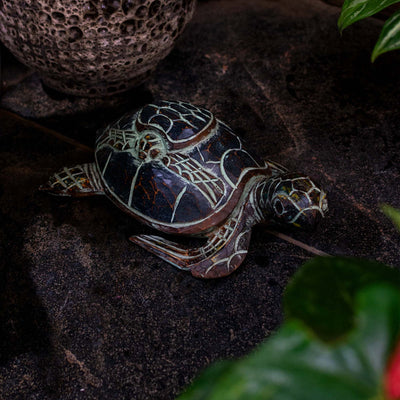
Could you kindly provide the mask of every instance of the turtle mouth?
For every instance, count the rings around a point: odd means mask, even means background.
[[[320,203],[319,206],[321,210],[322,216],[326,216],[325,215],[328,211],[329,210],[328,203],[326,196],[326,193],[321,191],[320,199]]]
[[[308,208],[300,211],[298,214],[291,222],[292,225],[298,228],[309,230],[314,228],[324,216],[324,212],[322,207],[316,206],[312,206]],[[326,205],[327,208],[327,202]]]

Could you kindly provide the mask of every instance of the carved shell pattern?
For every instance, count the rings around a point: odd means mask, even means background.
[[[148,105],[136,112],[126,115],[106,128],[98,137],[96,149],[96,163],[107,192],[119,206],[148,224],[168,232],[184,232],[195,233],[200,232],[206,221],[212,220],[215,225],[222,222],[235,207],[246,182],[252,175],[271,174],[270,164],[261,163],[248,154],[243,148],[240,140],[227,125],[217,119],[207,110],[182,102],[159,101]]]

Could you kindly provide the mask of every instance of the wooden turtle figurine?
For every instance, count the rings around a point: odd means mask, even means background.
[[[133,236],[129,239],[180,269],[189,270],[195,277],[214,278],[226,276],[238,268],[247,254],[252,227],[257,223],[273,221],[299,227],[311,227],[327,210],[326,194],[306,176],[287,172],[283,167],[270,161],[260,162],[243,148],[241,141],[226,124],[215,118],[210,111],[179,101],[159,101],[148,105],[137,111],[127,114],[103,130],[96,140],[95,162],[62,169],[51,177],[48,183],[40,188],[54,194],[64,196],[80,196],[105,195],[126,213],[160,231],[171,234],[190,235],[207,238],[206,243],[201,247],[188,249],[177,243],[152,235]]]

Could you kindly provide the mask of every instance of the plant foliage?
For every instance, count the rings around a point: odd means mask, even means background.
[[[287,319],[294,318],[301,320],[314,331],[319,338],[326,341],[334,341],[345,335],[354,325],[354,300],[356,293],[364,287],[374,283],[383,283],[394,284],[400,288],[400,274],[398,270],[376,262],[352,258],[340,257],[316,257],[303,265],[286,288],[284,299],[285,315]]]
[[[244,359],[237,361],[226,361],[210,366],[188,390],[178,400],[218,400],[222,399],[239,400],[322,400],[335,400],[342,399],[351,400],[384,399],[382,381],[388,358],[400,333],[400,291],[392,286],[383,284],[366,287],[357,293],[354,304],[354,327],[345,339],[331,345],[319,340],[302,321],[292,319],[283,324],[279,332]]]
[[[388,205],[383,205],[382,208],[383,212],[387,215],[386,216],[390,218],[400,232],[400,211]]]
[[[285,292],[284,305],[286,320],[277,333],[263,343],[248,356],[238,361],[222,361],[207,368],[187,391],[180,396],[177,400],[321,400],[400,400],[400,271],[376,262],[344,257],[318,257],[309,261],[296,273]],[[400,230],[400,211],[385,205],[381,208]]]
[[[343,3],[341,14],[338,21],[338,25],[341,32],[347,27],[356,22],[371,16],[392,5],[400,2],[400,0],[345,0],[344,5]],[[372,63],[380,55],[388,51],[400,49],[400,11],[398,11],[389,18],[384,25],[378,40],[373,50],[371,57]]]

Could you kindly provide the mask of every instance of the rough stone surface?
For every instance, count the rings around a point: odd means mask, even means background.
[[[193,15],[195,0],[103,0],[99,1],[77,0],[1,0],[0,5],[0,38],[19,60],[40,73],[47,85],[69,94],[84,96],[99,97],[125,91],[146,79],[159,61],[170,52],[176,39]]]
[[[127,240],[130,235],[150,231],[123,214],[104,198],[74,200],[48,197],[36,191],[53,171],[64,165],[93,160],[91,154],[3,111],[0,120],[0,397],[6,399],[172,399],[208,364],[217,359],[243,356],[277,328],[282,318],[281,301],[282,292],[290,277],[312,254],[293,244],[271,235],[261,226],[254,230],[249,253],[241,267],[229,277],[212,281],[198,280],[150,255]],[[399,207],[400,146],[398,105],[400,97],[399,53],[384,54],[373,66],[368,60],[382,24],[372,19],[360,22],[339,35],[336,25],[339,9],[316,1],[210,0],[200,2],[196,14],[172,52],[161,64],[143,92],[131,92],[131,104],[139,105],[153,98],[182,99],[206,107],[228,123],[245,139],[250,150],[294,169],[308,173],[328,191],[331,213],[313,233],[289,232],[293,238],[331,254],[361,256],[399,266],[400,238],[395,229],[379,210],[379,204],[384,202]],[[89,145],[93,142],[96,129],[113,119],[118,109],[89,114],[41,119],[39,123]]]
[[[144,99],[149,97],[145,86],[138,86],[132,91],[124,92],[113,96],[99,97],[79,97],[67,95],[58,91],[53,90],[43,85],[40,77],[36,74],[31,74],[18,85],[10,85],[0,100],[0,107],[16,112],[20,115],[25,117],[37,119],[49,119],[56,116],[57,125],[61,116],[67,119],[71,116],[80,113],[90,114],[91,113],[101,114],[98,110],[106,110],[108,115],[110,109],[115,109],[118,116],[122,109],[130,109],[132,106],[132,96],[141,97],[140,105]]]

